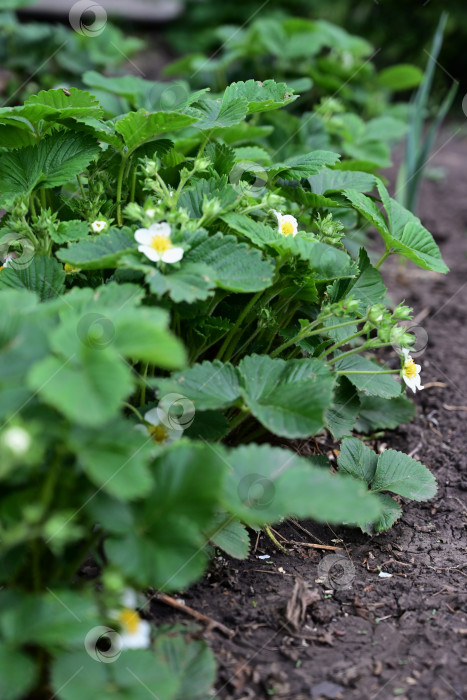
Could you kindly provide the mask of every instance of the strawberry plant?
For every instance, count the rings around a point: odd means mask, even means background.
[[[140,38],[126,36],[118,27],[106,21],[107,16],[101,5],[89,3],[87,9],[92,11],[88,20],[79,21],[79,1],[74,5],[76,9],[69,18],[72,26],[68,27],[60,24],[35,21],[20,21],[14,10],[32,5],[35,0],[3,0],[0,6],[0,59],[4,68],[1,87],[2,103],[17,104],[40,88],[51,88],[66,81],[71,85],[82,86],[80,78],[87,69],[114,69],[145,46]],[[93,6],[97,13],[95,18],[92,14]],[[82,2],[80,7],[86,9]]]
[[[272,79],[285,81],[289,87],[301,93],[293,114],[282,112],[269,114],[265,120],[274,126],[272,137],[275,148],[284,155],[294,147],[313,149],[320,148],[335,150],[353,164],[353,169],[374,172],[390,165],[390,148],[406,134],[409,105],[400,101],[396,103],[391,102],[392,93],[412,89],[421,83],[423,75],[419,68],[409,64],[398,64],[378,72],[373,61],[378,52],[369,42],[327,21],[276,14],[266,16],[262,14],[241,26],[230,24],[219,26],[208,34],[207,52],[183,55],[164,70],[168,77],[186,77],[200,86],[210,85],[214,90],[225,89],[228,80],[240,78],[252,71],[258,80],[265,81]],[[217,10],[190,9],[196,16],[196,11],[208,14]]]
[[[438,247],[421,222],[390,197],[380,178],[346,165],[335,150],[304,148],[278,155],[272,145],[270,115],[298,98],[284,83],[248,81],[230,84],[220,96],[133,78],[106,78],[95,73],[84,76],[86,83],[119,100],[126,110],[114,115],[92,93],[75,89],[41,91],[16,108],[0,108],[0,206],[6,211],[0,225],[1,370],[0,432],[2,500],[0,523],[0,617],[2,697],[14,700],[35,689],[36,697],[82,698],[84,689],[103,697],[146,698],[145,686],[157,688],[158,698],[170,700],[206,697],[214,675],[213,659],[205,644],[158,631],[152,642],[143,618],[147,601],[138,603],[126,587],[179,592],[204,574],[213,544],[239,559],[249,555],[248,527],[261,529],[292,515],[382,531],[400,516],[400,506],[384,491],[419,500],[434,496],[436,485],[426,466],[390,449],[378,458],[352,431],[394,426],[414,415],[403,388],[421,389],[420,370],[409,354],[414,339],[400,322],[411,318],[411,309],[402,304],[390,310],[379,268],[390,255],[400,254],[424,269],[447,272]],[[304,458],[276,442],[316,435],[325,430],[342,443],[336,475],[323,456]],[[365,247],[354,254],[346,233],[363,218],[381,234],[386,250],[374,265]],[[101,586],[93,586],[76,573],[88,554],[101,568]],[[383,363],[380,348],[397,349],[396,358]],[[110,664],[125,649],[125,664]]]

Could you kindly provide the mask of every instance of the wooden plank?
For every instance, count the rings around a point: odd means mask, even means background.
[[[96,9],[103,8],[110,18],[123,18],[129,20],[145,22],[161,22],[170,21],[179,16],[184,6],[180,0],[88,0],[88,4],[80,0],[40,0],[22,10],[29,15],[53,15],[64,17],[68,15],[74,6],[78,6],[78,11],[87,4],[89,5],[89,13],[93,13],[92,7],[97,5]]]

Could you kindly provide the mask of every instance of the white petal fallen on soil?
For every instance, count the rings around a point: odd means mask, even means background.
[[[266,555],[268,554],[264,555],[258,555],[257,558],[262,560],[267,559],[271,558],[270,557],[270,555]]]
[[[388,578],[392,577],[392,574],[386,572],[380,571],[378,575],[381,578]]]

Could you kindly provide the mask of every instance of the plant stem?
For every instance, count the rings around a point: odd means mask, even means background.
[[[221,359],[226,352],[233,338],[243,322],[246,317],[262,295],[264,291],[259,291],[253,296],[238,317],[236,322],[225,338],[223,343],[215,359]]]
[[[213,129],[212,129],[208,131],[208,132],[198,151],[198,157],[203,153],[206,146],[210,139]]]
[[[386,248],[383,254],[376,264],[374,266],[375,269],[379,269],[382,264],[386,259],[388,257],[393,253],[392,249],[388,248]]]
[[[301,350],[299,347],[294,347],[296,348],[293,348],[289,355],[285,359],[290,360],[288,359],[293,359],[300,354]]]
[[[45,512],[49,507],[52,501],[54,492],[61,466],[61,461],[64,457],[63,453],[57,451],[49,469],[43,487],[41,497],[42,504]]]
[[[245,406],[238,415],[230,422],[228,431],[224,438],[232,432],[244,421],[250,417],[250,411]]]
[[[285,349],[299,341],[321,333],[326,333],[332,330],[362,322],[363,319],[356,319],[331,326],[321,328],[314,330],[309,330],[317,323],[322,323],[322,321],[327,319],[320,319],[319,321],[315,321],[306,328],[301,330],[296,336],[278,347],[271,354],[271,358],[276,356]]]
[[[341,375],[357,374],[362,375],[368,375],[389,374],[393,374],[398,372],[400,370],[394,369],[388,370],[381,370],[373,371],[369,370],[365,371],[355,370],[349,370],[337,371],[336,374]]]
[[[134,203],[135,197],[136,183],[137,169],[138,168],[134,167],[132,169],[131,184],[130,201]]]
[[[122,402],[124,406],[125,406],[137,415],[138,418],[143,422],[144,422],[144,419],[140,412],[133,406],[130,403],[126,402]]]
[[[30,198],[30,208],[31,214],[35,217],[37,217],[36,208],[35,209],[34,193],[31,193]]]
[[[322,353],[319,355],[318,359],[322,359],[333,352],[333,351],[342,346],[345,345],[352,340],[360,336],[366,332],[365,330],[361,330],[347,337],[341,341],[339,341],[334,344]]]
[[[169,202],[171,198],[170,195],[170,190],[169,190],[161,176],[156,172],[155,176],[160,185],[161,188],[165,197],[166,197]]]
[[[146,402],[146,380],[148,372],[149,364],[150,363],[145,363],[142,375],[141,376],[143,380],[143,383],[141,388],[140,405],[141,406],[143,406]]]
[[[291,324],[296,313],[299,308],[301,301],[289,304],[286,310],[286,315],[280,323],[280,327],[287,328]],[[278,308],[278,313],[280,310]]]
[[[47,207],[46,196],[46,192],[44,188],[41,188],[40,193],[40,197],[41,207],[44,209],[48,208]]]
[[[269,526],[265,526],[264,530],[273,543],[280,552],[287,555],[289,554],[288,550],[279,542],[272,532]]]
[[[124,172],[128,157],[128,154],[122,156],[122,158],[118,174],[117,183],[116,199],[117,209],[117,224],[120,228],[122,225],[122,215],[121,206],[122,188]]]
[[[81,178],[79,174],[78,173],[77,178],[78,183],[83,199],[85,199],[85,193]]]
[[[355,348],[340,355],[330,360],[331,364],[339,361],[344,358],[363,351],[371,347],[364,344],[362,346]],[[371,346],[372,350],[377,348],[384,347],[389,344],[384,343],[380,343],[382,344]]]
[[[223,290],[217,289],[208,306],[206,310],[206,316],[211,316],[219,303],[227,296],[228,296],[229,292]]]

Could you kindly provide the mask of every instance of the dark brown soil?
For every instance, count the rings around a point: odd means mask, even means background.
[[[387,270],[387,282],[396,302],[405,298],[424,319],[419,322],[428,334],[428,348],[421,357],[425,390],[415,396],[417,416],[413,423],[386,434],[377,443],[407,452],[431,468],[439,483],[438,495],[427,503],[404,502],[402,519],[388,532],[371,538],[353,529],[336,529],[311,523],[285,523],[277,529],[287,540],[334,545],[343,546],[344,566],[337,570],[334,585],[319,582],[318,565],[330,551],[294,546],[289,556],[281,555],[263,533],[245,562],[216,557],[208,577],[183,595],[187,604],[236,631],[231,640],[213,629],[204,634],[217,655],[219,669],[215,697],[225,700],[261,698],[373,700],[397,697],[412,700],[467,698],[467,562],[466,558],[467,468],[464,425],[467,418],[467,235],[467,140],[458,137],[445,144],[453,130],[444,133],[431,165],[446,169],[445,179],[424,181],[420,210],[423,222],[434,234],[452,271],[447,277],[409,267],[402,273],[395,260]],[[286,620],[284,611],[299,575],[317,595],[296,627]],[[177,621],[192,625],[190,619],[156,603],[152,609],[156,623]],[[338,583],[350,579],[349,586],[343,589]],[[381,579],[379,569],[392,575]],[[302,600],[305,592],[296,590]],[[303,612],[297,603],[295,613]],[[269,553],[270,559],[258,558]]]

